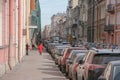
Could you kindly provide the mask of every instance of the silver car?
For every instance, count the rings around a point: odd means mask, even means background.
[[[120,80],[120,61],[113,61],[109,62],[109,63],[106,68],[102,76],[100,76],[98,80]]]

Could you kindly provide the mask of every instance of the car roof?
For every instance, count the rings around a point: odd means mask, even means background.
[[[77,49],[79,50],[74,50],[70,51],[73,53],[74,52],[86,53],[89,51],[87,50],[83,50],[85,49],[81,50]]]
[[[108,63],[112,64],[112,66],[118,66],[119,65],[120,67],[120,60],[116,60],[118,61],[112,61]]]
[[[57,49],[62,49],[70,47],[71,46],[56,46]]]
[[[114,53],[119,54],[120,54],[120,50],[116,49],[95,49],[91,51],[95,51],[97,55],[98,54],[109,54],[113,53],[116,54]]]
[[[85,55],[85,53],[77,53],[79,54],[75,54],[78,56]]]
[[[69,49],[79,49],[88,50],[86,48],[82,47],[69,47]]]

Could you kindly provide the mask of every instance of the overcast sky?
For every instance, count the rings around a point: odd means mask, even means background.
[[[46,25],[51,23],[51,17],[52,15],[57,13],[60,12],[66,12],[67,7],[68,3],[67,5],[68,1],[69,0],[40,0],[41,14],[41,20],[42,28]]]

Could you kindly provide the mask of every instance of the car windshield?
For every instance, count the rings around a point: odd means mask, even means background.
[[[73,61],[73,59],[77,54],[82,53],[86,53],[88,51],[86,50],[73,50],[71,53],[73,54],[70,54],[69,59],[70,57]]]
[[[93,64],[101,64],[105,65],[109,62],[111,61],[120,60],[120,55],[107,55],[103,54],[101,55],[95,55],[93,59]]]
[[[71,60],[73,60],[76,56],[76,55],[80,53],[80,52],[77,51],[75,52],[71,55]]]
[[[74,58],[74,63],[78,63],[81,59],[82,61],[85,55],[83,52],[82,54],[80,54],[75,60]]]
[[[58,49],[58,53],[56,54],[62,54],[62,50],[64,49]]]
[[[114,66],[114,69],[113,80],[120,80],[120,66]]]

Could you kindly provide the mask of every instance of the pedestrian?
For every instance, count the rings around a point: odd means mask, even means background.
[[[38,48],[40,55],[42,55],[43,47],[42,43],[40,41],[40,45],[39,43]]]
[[[28,55],[28,51],[29,47],[28,42],[26,45],[26,55]]]

